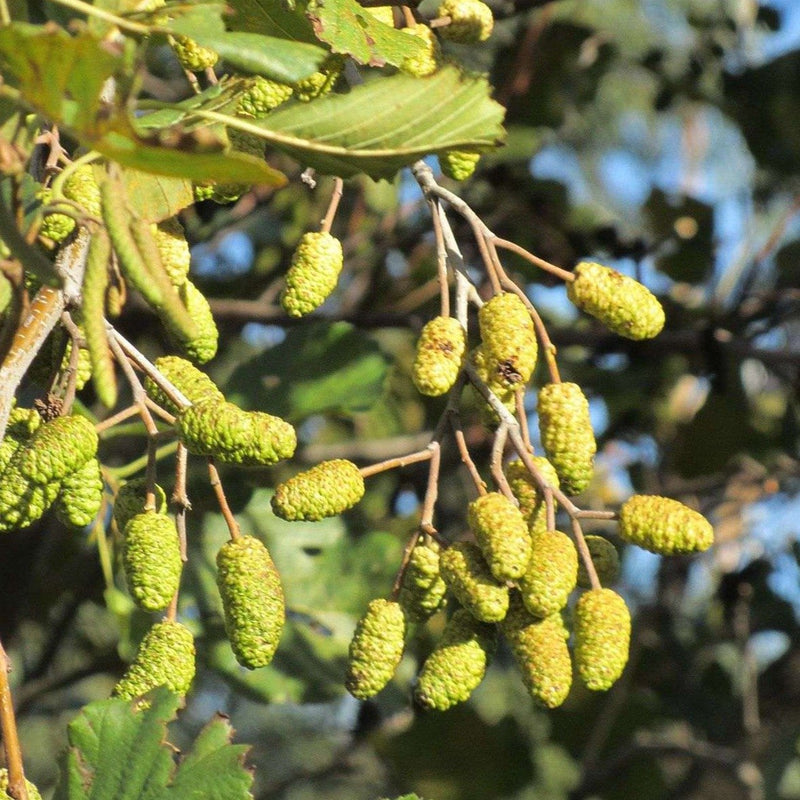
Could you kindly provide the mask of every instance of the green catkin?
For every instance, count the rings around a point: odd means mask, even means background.
[[[500,622],[508,611],[509,595],[508,587],[495,579],[478,546],[468,542],[457,542],[442,553],[440,557],[440,567],[443,580],[461,605],[477,619],[483,622]]]
[[[513,416],[516,410],[515,389],[507,383],[500,370],[500,366],[489,358],[483,346],[479,345],[471,351],[469,358],[478,376],[501,402]],[[484,411],[488,422],[497,422],[497,415],[478,392],[474,390],[480,406]]]
[[[331,92],[344,68],[344,62],[340,56],[333,55],[326,59],[319,71],[296,83],[293,88],[294,95],[300,102],[308,102]]]
[[[89,245],[82,292],[83,300],[81,311],[84,333],[92,371],[93,384],[99,401],[107,408],[115,407],[117,400],[117,385],[113,358],[109,347],[105,323],[105,295],[108,282],[108,261],[110,257],[110,242],[104,230],[98,230],[93,235]]]
[[[549,709],[558,707],[567,699],[572,683],[572,665],[567,641],[568,635],[560,612],[542,618],[531,615],[527,610],[518,596],[514,595],[507,615],[501,626],[503,633],[508,641],[527,690],[537,703]]]
[[[506,472],[506,477],[512,492],[518,501],[520,509],[527,522],[531,534],[547,530],[546,505],[544,496],[530,472],[521,460],[514,460],[507,465]],[[558,475],[555,469],[545,456],[533,456],[532,460],[548,483],[554,488],[560,488]],[[554,500],[554,512],[557,508],[557,504]]]
[[[591,423],[588,401],[577,383],[546,383],[539,391],[537,405],[541,440],[548,458],[558,474],[562,490],[569,495],[579,494],[590,482],[593,472],[593,462],[596,451],[596,443]]]
[[[154,508],[146,509],[147,489],[147,478],[141,477],[126,482],[118,491],[114,500],[113,509],[113,517],[118,529],[122,533],[130,519],[147,511],[154,511],[159,514],[165,514],[167,510],[167,499],[163,488],[157,484],[154,484]]]
[[[202,293],[188,278],[182,283],[178,289],[179,296],[189,316],[193,320],[197,333],[189,338],[183,338],[180,328],[173,331],[168,322],[167,326],[177,340],[181,348],[189,359],[196,364],[204,364],[212,359],[216,354],[218,346],[218,330],[208,301]]]
[[[255,76],[252,83],[240,96],[236,112],[237,116],[243,116],[256,118],[266,114],[289,99],[292,95],[294,90],[292,86],[267,79],[261,76]]]
[[[407,563],[398,597],[398,601],[403,609],[409,621],[420,623],[425,622],[443,606],[447,587],[441,576],[440,567],[440,548],[436,541],[432,540],[428,543],[420,541],[414,547]]]
[[[0,768],[0,800],[13,800],[8,791],[9,785],[8,769],[4,768]],[[28,800],[42,800],[41,795],[37,788],[33,783],[26,779],[25,783],[28,795]]]
[[[350,644],[348,667],[345,685],[348,691],[356,698],[363,700],[373,696],[383,689],[394,674],[403,654],[406,625],[405,616],[401,606],[398,602],[377,598],[369,603],[366,611],[357,624]]]
[[[700,552],[706,550],[713,544],[714,534],[712,526],[701,514],[676,500],[654,495],[634,495],[623,504],[619,512],[619,535],[626,541],[653,552],[666,555]]]
[[[21,474],[32,483],[42,486],[58,482],[81,467],[97,453],[98,437],[93,424],[86,418],[79,415],[70,415],[55,418],[42,424],[23,447],[16,454],[15,461]]]
[[[631,629],[630,613],[623,598],[611,589],[604,588],[588,591],[581,595],[575,608],[573,617],[574,629],[574,657],[581,680],[590,690],[603,691],[609,689],[621,675],[628,660]]]
[[[516,580],[525,573],[531,554],[531,540],[525,520],[517,506],[510,500],[500,493],[492,492],[478,498],[468,505],[468,524],[474,534],[494,577],[499,581]]]
[[[348,460],[337,459],[323,462],[308,470],[300,473],[277,486],[271,502],[274,513],[283,519],[292,521],[303,520],[315,521],[340,514],[352,507],[362,499],[365,491],[364,481],[357,466]]]
[[[129,590],[137,606],[147,611],[160,611],[168,606],[178,589],[182,567],[179,538],[173,517],[153,511],[147,511],[131,517],[124,528],[123,537],[123,563]]]
[[[439,7],[437,14],[439,18],[447,16],[451,18],[450,24],[440,28],[440,35],[447,40],[465,44],[474,44],[487,40],[492,33],[494,22],[493,14],[491,8],[481,0],[444,0]]]
[[[77,528],[83,528],[90,524],[95,519],[103,504],[104,490],[104,484],[99,461],[95,458],[91,458],[78,470],[64,479],[61,484],[61,488],[55,503],[55,509],[57,517],[64,525]]]
[[[88,215],[98,218],[102,216],[101,207],[101,191],[96,179],[94,169],[91,164],[83,164],[71,173],[64,183],[62,189],[64,197],[76,203],[85,210]]]
[[[113,691],[115,695],[124,699],[134,699],[163,684],[173,692],[184,695],[188,692],[195,675],[195,649],[193,636],[186,627],[176,621],[164,620],[155,624],[142,640],[134,660]]]
[[[614,544],[604,537],[597,535],[586,535],[584,538],[599,580],[602,586],[606,587],[613,584],[618,580],[620,572],[620,563],[618,551]],[[578,566],[577,586],[586,589],[592,588],[590,579],[585,565],[581,559]]]
[[[225,398],[223,394],[209,376],[202,372],[189,361],[179,356],[170,355],[158,358],[154,364],[158,371],[171,383],[192,403],[199,403],[207,401],[224,402]],[[172,414],[177,414],[179,409],[158,387],[149,376],[145,381],[144,386],[149,398]]]
[[[457,704],[466,701],[483,678],[490,658],[496,646],[496,626],[480,622],[464,609],[458,609],[447,623],[440,639],[435,648],[426,660],[419,675],[414,692],[415,701],[422,709],[444,711]]]
[[[47,238],[57,244],[63,241],[74,229],[76,224],[74,219],[64,214],[56,213],[49,213],[44,215],[41,226],[39,230],[39,235]],[[43,206],[47,205],[51,202],[52,196],[52,190],[49,188],[44,188],[39,194],[39,198]]]
[[[543,531],[532,535],[532,555],[525,574],[519,579],[518,585],[525,606],[530,613],[538,617],[547,617],[563,608],[576,585],[578,566],[578,556],[577,551],[570,537],[560,531]]]
[[[405,58],[400,67],[402,71],[415,77],[425,77],[434,73],[442,62],[441,48],[435,34],[427,24],[419,23],[415,25],[403,28],[403,32],[421,39],[425,48],[418,53]]]
[[[497,381],[511,389],[516,389],[528,383],[535,367],[538,353],[538,347],[533,322],[529,312],[520,298],[515,293],[505,292],[496,295],[479,309],[479,325],[483,348],[489,369]]]
[[[193,72],[200,72],[212,67],[217,63],[219,56],[217,52],[210,48],[202,46],[194,40],[185,36],[170,37],[170,41],[178,61],[185,70]]]
[[[217,583],[222,601],[226,632],[237,661],[249,669],[265,666],[271,662],[280,639],[285,620],[285,602],[280,577],[268,551],[261,541],[251,536],[242,536],[226,543],[217,554]]]
[[[425,396],[438,396],[446,393],[452,388],[461,369],[466,348],[466,332],[458,320],[451,317],[437,316],[424,325],[417,345],[415,358],[412,368],[412,378],[417,389]]]
[[[31,481],[20,472],[17,461],[17,454],[24,448],[20,448],[4,470],[0,482],[0,532],[24,528],[34,523],[46,513],[56,499],[60,490],[60,482],[56,481],[48,484],[41,485]]]
[[[233,404],[212,399],[196,403],[180,411],[176,419],[176,430],[189,451],[196,455],[213,456],[222,462],[247,466],[261,466],[270,465],[293,456],[297,441],[295,429],[281,418],[264,413],[243,411]]]
[[[567,283],[567,293],[570,300],[579,308],[597,319],[618,335],[634,340],[641,340],[656,337],[661,331],[665,322],[664,310],[657,298],[641,283],[610,268],[597,263],[584,261],[579,263],[574,270],[575,280]]]
[[[447,151],[439,156],[439,161],[443,174],[447,177],[457,181],[462,181],[467,179],[474,173],[480,157],[479,153],[467,151]]]
[[[177,217],[172,217],[157,224],[152,224],[151,229],[163,266],[172,285],[176,287],[181,286],[188,277],[191,259],[190,250],[183,227]]]
[[[286,275],[286,285],[281,295],[281,305],[288,315],[297,318],[309,313],[323,304],[335,288],[343,265],[343,254],[341,242],[328,232],[306,232],[294,252],[291,263]]]

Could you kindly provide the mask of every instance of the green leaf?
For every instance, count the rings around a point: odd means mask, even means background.
[[[167,723],[173,719],[180,702],[179,696],[162,687],[151,693],[146,707],[116,698],[90,703],[68,727],[68,749],[62,761],[60,778],[53,800],[190,800],[200,797],[223,797],[227,800],[251,800],[250,787],[253,776],[241,765],[247,746],[229,744],[232,730],[225,719],[215,718],[200,733],[193,748],[184,756],[176,767],[173,755],[176,749],[166,741]]]
[[[138,218],[151,222],[158,222],[173,216],[194,202],[192,183],[185,179],[155,175],[137,170],[127,169],[122,174],[130,209]]]
[[[234,11],[233,17],[227,21],[232,30],[263,34],[290,40],[314,44],[318,43],[311,24],[304,14],[305,2],[297,2],[295,9],[289,9],[283,3],[272,0],[232,0],[228,4]]]
[[[249,73],[258,74],[283,83],[295,83],[313,74],[328,55],[328,51],[317,45],[246,31],[226,31],[224,22],[219,16],[209,12],[207,7],[196,9],[172,22],[169,27],[175,33],[190,37],[201,45],[215,50],[228,65]]]
[[[333,52],[351,55],[359,63],[380,67],[388,63],[399,67],[406,58],[417,56],[425,47],[424,43],[418,38],[380,22],[355,0],[313,0],[308,5],[307,14],[319,39],[330,44]]]
[[[308,104],[295,104],[275,111],[262,120],[247,121],[220,114],[204,114],[208,118],[260,136],[298,161],[323,173],[348,177],[363,172],[374,178],[390,178],[401,168],[428,154],[453,149],[484,150],[497,146],[505,135],[502,126],[503,108],[490,98],[489,85],[484,77],[466,77],[453,67],[446,67],[430,77],[421,79],[402,74],[377,78],[353,89],[347,94],[329,95]]]
[[[227,394],[234,401],[246,407],[263,409],[294,421],[325,411],[351,412],[368,409],[382,396],[389,363],[377,344],[346,322],[310,324],[290,331],[283,342],[241,365],[233,374],[227,386]]]

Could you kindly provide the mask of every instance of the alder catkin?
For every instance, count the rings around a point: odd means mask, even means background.
[[[479,153],[467,151],[456,151],[454,150],[445,152],[439,156],[439,161],[442,171],[445,176],[457,181],[463,181],[470,177],[474,172],[480,157]]]
[[[664,310],[657,298],[641,283],[610,268],[597,263],[584,261],[578,264],[574,270],[575,280],[567,283],[567,293],[570,300],[579,308],[597,319],[618,335],[634,340],[651,339],[661,332],[665,322]]]
[[[468,505],[468,524],[474,534],[494,577],[499,581],[516,580],[525,573],[531,554],[531,540],[525,520],[517,506],[510,500],[498,492],[492,492],[478,498]]]
[[[65,525],[77,528],[82,528],[90,524],[98,514],[103,504],[104,484],[99,462],[96,458],[90,458],[80,469],[68,476],[62,481],[60,491],[55,503],[55,509],[58,519]]]
[[[506,586],[495,579],[478,546],[469,542],[456,542],[444,551],[440,557],[441,574],[446,585],[452,591],[459,603],[477,619],[484,622],[499,622],[504,618],[508,610],[509,592]]]
[[[547,518],[545,497],[535,480],[523,462],[517,459],[507,465],[505,474],[512,492],[518,501],[520,510],[525,518],[531,533],[541,532],[547,529]],[[556,470],[545,456],[535,456],[531,459],[546,481],[554,488],[561,488]],[[553,500],[554,512],[557,508],[557,503]]]
[[[294,252],[291,263],[286,275],[286,284],[280,299],[283,308],[289,316],[297,318],[305,315],[322,305],[335,288],[343,265],[343,254],[341,242],[329,232],[306,232]]]
[[[94,167],[90,164],[83,164],[76,169],[68,176],[63,185],[62,190],[64,197],[75,202],[85,210],[87,214],[97,218],[101,218],[101,192],[95,176]]]
[[[532,554],[525,574],[519,579],[518,584],[523,603],[529,612],[537,617],[548,617],[563,608],[576,585],[578,566],[578,554],[571,538],[562,532],[551,530],[546,530],[532,534]]]
[[[291,85],[281,83],[259,76],[255,76],[252,83],[240,96],[236,112],[237,116],[259,117],[266,114],[290,98],[294,90]]]
[[[189,280],[185,279],[178,288],[178,295],[184,306],[186,311],[194,323],[194,332],[190,335],[186,335],[180,327],[172,328],[170,324],[170,317],[164,317],[165,324],[181,350],[192,362],[202,365],[209,361],[216,355],[218,346],[218,330],[208,301],[201,291]]]
[[[426,660],[418,677],[414,692],[415,701],[422,709],[444,711],[457,704],[466,701],[483,678],[491,655],[496,647],[496,626],[480,622],[464,609],[458,609],[447,623],[438,643]]]
[[[159,686],[164,685],[173,692],[184,695],[188,692],[195,675],[195,648],[192,633],[180,623],[169,620],[164,620],[155,624],[142,640],[134,660],[113,691],[115,695],[124,699],[133,699],[142,695]]]
[[[596,452],[596,443],[590,417],[588,400],[576,383],[546,383],[539,391],[537,405],[541,440],[548,458],[558,474],[562,490],[569,495],[578,494],[586,488],[592,478],[594,456]]]
[[[203,71],[214,66],[219,58],[218,53],[212,49],[201,45],[192,38],[185,36],[173,36],[170,42],[177,58],[183,69],[193,72]]]
[[[439,18],[449,16],[451,20],[449,25],[444,26],[439,29],[441,37],[456,42],[466,44],[473,44],[484,41],[489,38],[493,29],[494,20],[491,8],[481,0],[444,0],[439,7],[437,14]]]
[[[58,482],[81,467],[97,453],[98,437],[93,424],[85,417],[76,414],[55,418],[42,424],[18,452],[15,459],[20,473],[31,482],[41,486]]]
[[[408,620],[412,622],[424,622],[440,609],[444,603],[447,587],[441,575],[440,564],[440,546],[432,540],[428,543],[419,541],[412,550],[403,577],[398,600],[405,613]]]
[[[619,534],[624,540],[656,553],[667,555],[700,552],[707,549],[713,544],[714,536],[713,527],[701,514],[676,500],[654,495],[634,495],[623,504],[619,512]]]
[[[179,538],[174,519],[168,515],[151,511],[138,514],[130,518],[123,531],[123,564],[129,590],[137,606],[147,611],[158,611],[167,607],[178,590],[182,566]]]
[[[503,632],[508,641],[527,690],[536,702],[548,708],[557,708],[567,699],[572,683],[572,665],[567,640],[569,635],[559,612],[543,617],[537,617],[529,613],[517,595],[512,595],[509,611],[501,626]]]
[[[494,296],[480,308],[478,316],[482,343],[489,369],[500,381],[510,388],[516,389],[527,384],[531,377],[536,364],[538,348],[533,322],[530,314],[524,303],[515,293],[504,292]]]
[[[425,48],[418,53],[405,58],[400,66],[401,70],[415,77],[425,77],[434,73],[438,68],[442,60],[441,48],[435,34],[427,24],[419,23],[414,25],[403,28],[403,32],[421,39]]]
[[[190,403],[200,403],[207,400],[212,401],[224,402],[225,398],[223,394],[209,376],[201,371],[189,361],[179,356],[170,355],[158,358],[154,364],[158,371],[184,395]],[[144,384],[145,389],[150,399],[171,413],[176,414],[179,409],[166,395],[151,378],[147,377]]]
[[[391,679],[403,655],[406,624],[405,616],[401,606],[398,602],[377,598],[369,603],[366,611],[358,622],[349,647],[349,659],[345,687],[355,698],[363,700],[376,695]]]
[[[606,587],[613,584],[618,580],[620,572],[620,563],[618,551],[614,544],[604,537],[597,535],[585,535],[585,541],[601,586]],[[579,559],[577,582],[578,586],[585,589],[592,588],[590,579],[584,561]]]
[[[242,665],[250,669],[265,666],[271,662],[280,639],[285,620],[285,605],[284,594],[279,574],[267,549],[261,541],[251,536],[242,536],[226,543],[217,554],[217,583],[222,601],[226,632],[236,659]]]
[[[589,689],[601,691],[609,689],[621,675],[628,661],[631,629],[630,613],[623,598],[610,588],[585,591],[578,600],[573,614],[574,632],[574,655],[577,668],[582,681]]]
[[[147,496],[147,480],[144,476],[129,481],[122,485],[117,492],[113,506],[113,517],[120,533],[124,531],[127,524],[131,518],[146,511],[151,510],[159,514],[167,513],[167,499],[164,489],[156,483],[153,487],[155,508],[149,509],[145,508]]]
[[[188,277],[191,259],[190,250],[182,224],[176,217],[172,217],[151,226],[151,230],[165,270],[171,283],[176,287],[182,285]]]
[[[415,358],[412,368],[412,378],[417,389],[425,396],[438,396],[446,393],[452,388],[461,369],[466,348],[466,333],[458,320],[452,317],[436,316],[423,327],[417,346]]]
[[[274,513],[283,519],[293,521],[302,520],[315,521],[340,514],[352,507],[362,499],[365,490],[364,480],[357,466],[348,460],[336,459],[322,462],[314,467],[298,474],[277,486],[271,502]]]

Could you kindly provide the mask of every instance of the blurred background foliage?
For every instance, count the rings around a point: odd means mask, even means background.
[[[492,3],[499,23],[490,42],[475,48],[452,46],[453,54],[492,77],[496,98],[507,107],[508,147],[483,157],[477,176],[458,189],[497,233],[566,268],[589,256],[636,276],[658,294],[667,309],[667,329],[653,342],[633,343],[612,336],[570,308],[563,287],[511,254],[505,263],[541,310],[559,350],[562,374],[588,392],[600,447],[596,478],[580,501],[585,507],[615,507],[634,491],[667,494],[698,506],[714,522],[718,544],[702,557],[662,559],[630,546],[624,550],[621,589],[636,612],[631,662],[620,684],[603,696],[575,687],[564,708],[548,713],[533,708],[507,653],[501,650],[471,702],[446,714],[420,715],[411,709],[408,686],[444,621],[438,619],[412,637],[397,677],[374,701],[359,703],[344,693],[342,676],[350,632],[369,599],[389,593],[406,540],[414,532],[427,475],[424,463],[371,478],[365,500],[343,517],[315,524],[282,522],[271,515],[269,497],[275,482],[324,458],[347,457],[364,464],[424,447],[444,405],[416,394],[409,373],[416,333],[439,310],[430,220],[413,179],[402,173],[394,183],[350,180],[333,231],[344,241],[346,268],[339,289],[313,321],[288,321],[276,301],[282,276],[298,238],[324,215],[331,181],[322,178],[316,192],[300,180],[300,168],[278,155],[271,160],[295,179],[284,190],[254,190],[229,207],[203,203],[181,215],[193,245],[193,276],[211,300],[222,333],[222,350],[209,369],[233,402],[287,416],[298,426],[301,446],[293,463],[262,471],[224,470],[223,481],[244,528],[268,543],[284,579],[291,617],[273,666],[251,673],[237,666],[224,639],[212,559],[226,533],[199,463],[191,474],[190,556],[179,614],[198,634],[201,670],[175,736],[187,742],[217,709],[229,714],[257,772],[254,795],[265,800],[366,800],[412,790],[431,800],[630,798],[800,798],[800,485],[797,390],[800,355],[800,4],[792,0],[521,0]],[[0,537],[0,633],[15,662],[13,680],[26,763],[39,787],[52,785],[66,725],[81,705],[108,694],[150,621],[128,601],[115,563],[113,533],[99,526],[77,538],[50,519],[29,530]],[[445,448],[436,526],[449,539],[462,534],[470,487],[453,447]],[[112,483],[143,469],[141,427],[124,424],[105,435],[101,451]],[[142,309],[130,309],[118,326],[149,355],[164,352],[155,326],[142,326]],[[477,458],[487,461],[490,435],[476,414],[465,419],[465,435]],[[152,76],[182,91],[174,63],[153,52]],[[465,225],[453,220],[468,263],[480,263]],[[167,447],[158,474],[168,487],[172,456]],[[531,391],[531,431],[537,430]]]

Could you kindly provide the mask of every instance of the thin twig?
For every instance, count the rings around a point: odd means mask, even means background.
[[[381,472],[387,471],[392,469],[404,467],[408,465],[431,459],[433,455],[431,448],[427,447],[425,449],[409,454],[388,459],[369,466],[360,468],[360,472],[363,478],[370,477]]]
[[[429,468],[426,490],[421,511],[420,528],[426,533],[432,535],[436,535],[436,530],[433,524],[433,515],[435,506],[438,496],[438,487],[441,457],[441,451],[439,441],[433,441],[429,446],[432,452]]]
[[[469,452],[464,435],[459,415],[455,411],[449,415],[450,422],[461,459],[467,469],[480,497],[487,493],[485,482],[483,481],[475,464]]]
[[[22,800],[28,800],[28,796],[25,781],[22,753],[19,740],[11,692],[8,677],[12,665],[0,641],[0,729],[8,767],[8,789],[10,796]]]
[[[503,456],[508,437],[508,428],[505,424],[501,423],[495,433],[491,454],[490,465],[490,470],[492,475],[499,490],[509,499],[517,505],[517,501],[509,485],[503,470]]]
[[[492,235],[491,236],[491,241],[494,247],[500,247],[511,251],[521,256],[539,268],[567,282],[572,282],[576,279],[574,273],[563,269],[535,255],[519,245],[511,241]]]
[[[327,211],[322,221],[320,230],[324,233],[329,233],[337,211],[343,192],[343,181],[340,177],[336,177],[331,197]]]
[[[207,458],[210,484],[216,496],[223,517],[230,533],[231,540],[237,540],[241,535],[239,526],[229,506],[216,466],[214,458],[210,456]]]
[[[440,298],[440,316],[445,317],[450,317],[450,304],[447,268],[448,257],[441,222],[441,203],[433,198],[429,203],[431,212],[437,257],[437,270]]]

